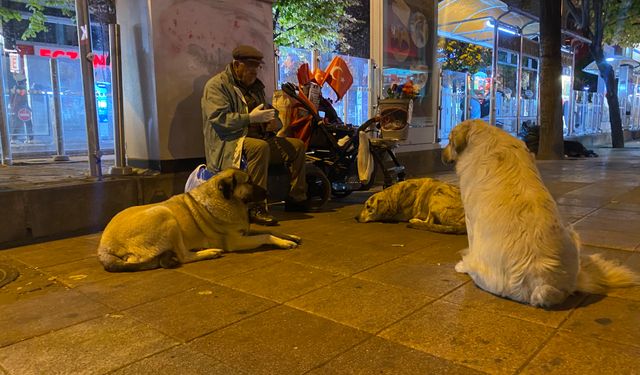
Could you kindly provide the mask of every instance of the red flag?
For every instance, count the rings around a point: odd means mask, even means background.
[[[328,74],[318,68],[317,67],[314,71],[314,74],[313,74],[315,82],[321,87],[322,87],[325,81],[328,77]]]
[[[299,66],[297,73],[297,76],[298,82],[300,86],[304,85],[308,83],[314,78],[310,70],[308,63],[304,63]]]
[[[336,56],[327,67],[326,71],[328,76],[326,81],[336,93],[338,100],[344,96],[353,83],[353,78],[346,62],[338,56]]]

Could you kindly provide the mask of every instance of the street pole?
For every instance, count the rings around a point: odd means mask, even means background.
[[[515,96],[516,100],[516,119],[515,134],[518,135],[521,127],[521,105],[522,97],[521,99],[522,83],[523,62],[524,46],[524,27],[518,29],[520,36],[519,42],[520,41],[518,61],[517,71],[516,92]]]
[[[9,166],[12,165],[12,159],[9,130],[10,131],[9,121],[12,117],[5,112],[6,106],[4,98],[4,81],[3,77],[0,77],[0,144],[2,151],[0,155],[0,164]],[[0,36],[0,50],[4,51],[4,37]],[[4,72],[3,65],[3,59],[0,58],[0,72]],[[2,23],[0,23],[0,32],[4,36]]]
[[[110,170],[110,174],[115,175],[128,175],[133,173],[133,168],[126,166],[126,154],[124,128],[123,107],[123,99],[121,57],[120,28],[118,24],[109,24],[110,55],[112,84],[112,99],[114,111],[114,130],[115,140],[114,144],[115,164]]]
[[[575,58],[576,50],[574,43],[576,41],[575,39],[571,41],[572,64],[571,68],[570,81],[569,100],[568,109],[569,107],[568,114],[568,135],[571,136],[574,134],[574,120],[575,120],[573,115],[575,96],[574,90],[575,68],[576,56]]]
[[[57,153],[53,158],[54,161],[67,161],[70,159],[66,154],[64,144],[64,139],[62,117],[62,108],[60,92],[58,63],[56,58],[50,58],[50,70],[53,96],[54,118],[55,123],[54,126]]]
[[[77,23],[77,30],[79,43],[81,68],[83,87],[87,133],[87,141],[90,172],[92,177],[102,178],[101,161],[101,154],[99,144],[97,126],[97,116],[95,96],[95,89],[93,65],[93,55],[91,41],[91,34],[88,5],[87,0],[75,0],[75,4]]]
[[[2,153],[1,164],[9,166],[12,165],[12,156],[10,140],[10,123],[12,116],[4,112],[7,107],[5,102],[4,83],[1,79],[0,81],[0,144],[2,149]],[[0,58],[0,71],[2,71],[2,61]]]
[[[497,75],[499,52],[499,46],[498,48],[499,40],[499,19],[493,19],[494,25],[493,45],[492,58],[491,84],[490,89],[490,120],[490,124],[496,126],[496,114],[497,110],[495,101],[497,84],[497,80],[498,74]]]

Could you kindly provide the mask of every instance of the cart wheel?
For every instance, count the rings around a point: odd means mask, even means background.
[[[307,207],[312,211],[317,211],[324,207],[331,195],[331,184],[324,172],[314,165],[312,164],[306,164],[306,174],[305,174],[307,185]]]

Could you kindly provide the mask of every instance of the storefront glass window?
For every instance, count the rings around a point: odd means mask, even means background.
[[[298,84],[297,75],[298,68],[304,63],[308,63],[311,68],[313,55],[312,51],[302,49],[287,47],[278,47],[279,55],[279,62],[278,71],[279,69],[277,88],[279,89],[283,83],[287,83],[288,82]]]
[[[363,123],[368,119],[369,100],[369,60],[350,56],[327,53],[319,55],[319,68],[324,70],[335,56],[340,56],[348,65],[350,73],[353,79],[352,85],[345,95],[339,101],[334,91],[328,85],[324,85],[322,89],[322,96],[332,101],[334,108],[341,119],[344,123],[358,126]],[[308,63],[311,69],[313,52],[312,51],[285,47],[279,47],[279,73],[278,88],[285,82],[298,83],[297,75],[298,69],[303,63]]]
[[[410,142],[421,143],[432,143],[435,138],[435,125],[437,121],[434,111],[434,102],[433,87],[437,87],[438,78],[434,70],[435,56],[435,45],[437,36],[434,32],[435,5],[433,1],[409,2],[401,0],[384,0],[383,59],[383,85],[382,92],[383,98],[388,97],[389,88],[394,84],[403,86],[409,79],[414,87],[413,111],[411,127],[429,127],[429,130],[421,131]]]
[[[62,124],[64,148],[69,154],[81,154],[86,152],[87,148],[86,126],[80,62],[76,47],[52,45],[42,43],[28,44],[18,45],[21,52],[18,59],[19,71],[13,66],[13,73],[9,56],[3,56],[2,72],[5,84],[5,110],[8,115],[11,150],[15,157],[41,156],[56,153],[55,121],[56,117],[54,102],[54,85],[52,81],[51,64],[52,59],[56,59],[60,102],[60,116]],[[107,152],[113,149],[113,112],[110,67],[106,65],[106,54],[96,51],[94,61],[94,75],[96,91],[96,103],[100,148]]]
[[[347,64],[353,79],[353,83],[351,87],[344,96],[338,101],[335,93],[330,87],[324,86],[322,90],[323,96],[331,100],[336,111],[346,124],[350,124],[358,126],[365,122],[368,118],[369,100],[369,60],[350,56],[327,53],[320,55],[320,67],[325,69],[335,56],[340,56]]]
[[[517,102],[518,98],[517,91],[518,55],[513,52],[500,50],[498,53],[498,72],[496,80],[496,126],[500,127],[506,131],[512,133],[516,132],[517,126]]]
[[[530,124],[537,124],[537,113],[538,107],[537,103],[538,81],[538,60],[535,58],[527,56],[523,56],[522,77],[520,99],[521,97],[521,121]]]

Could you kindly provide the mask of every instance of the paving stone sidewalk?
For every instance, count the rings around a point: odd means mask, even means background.
[[[280,231],[298,234],[305,240],[297,250],[265,250],[228,254],[219,259],[190,264],[177,269],[124,274],[106,273],[94,256],[101,233],[0,251],[0,263],[17,267],[21,277],[0,289],[0,374],[439,374],[443,373],[540,374],[637,374],[640,369],[640,287],[617,290],[606,296],[576,295],[552,311],[534,308],[490,295],[475,287],[468,276],[455,273],[453,267],[467,243],[466,236],[442,235],[410,229],[401,224],[359,224],[353,220],[370,192],[360,192],[340,201],[331,202],[326,213],[294,214],[274,209],[281,222]],[[545,181],[558,203],[563,217],[575,226],[584,243],[585,252],[599,252],[640,272],[640,145],[632,143],[625,150],[595,149],[600,158],[538,162]],[[452,172],[433,175],[451,181],[456,181]]]

